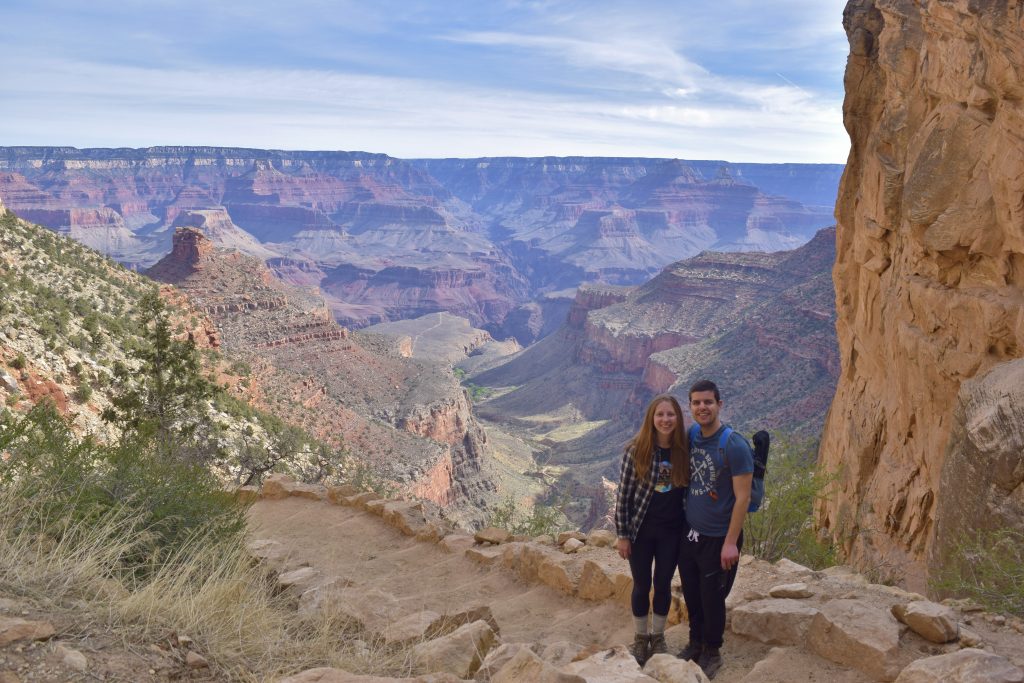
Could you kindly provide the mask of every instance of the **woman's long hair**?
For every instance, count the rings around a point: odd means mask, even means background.
[[[640,428],[627,444],[626,448],[631,454],[635,470],[639,479],[644,480],[649,476],[651,470],[654,450],[657,444],[657,433],[653,423],[654,415],[659,404],[669,402],[676,414],[676,425],[671,437],[671,448],[672,480],[673,486],[687,486],[689,482],[689,448],[681,406],[676,398],[669,394],[661,394],[653,398],[647,408]]]

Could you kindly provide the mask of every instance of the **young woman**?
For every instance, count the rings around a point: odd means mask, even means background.
[[[648,406],[640,429],[628,443],[622,458],[620,480],[616,503],[617,549],[621,557],[629,560],[633,581],[631,607],[635,622],[636,635],[631,651],[641,665],[652,655],[666,652],[664,629],[671,602],[671,582],[675,569],[680,541],[686,531],[685,510],[686,488],[689,482],[689,452],[681,407],[674,397],[664,394],[655,397]],[[648,616],[651,609],[652,563],[654,593],[652,627],[648,631]]]

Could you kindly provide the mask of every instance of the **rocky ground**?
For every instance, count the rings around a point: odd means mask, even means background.
[[[340,614],[359,623],[363,657],[352,660],[354,674],[338,668],[314,668],[282,678],[248,675],[242,680],[278,680],[290,683],[382,683],[386,681],[558,681],[659,683],[706,680],[697,669],[671,656],[656,656],[642,671],[624,649],[632,634],[627,602],[631,586],[627,565],[612,551],[609,532],[566,532],[554,538],[519,539],[493,528],[471,536],[452,531],[425,503],[385,499],[347,487],[325,489],[274,476],[265,484],[262,498],[250,509],[251,550],[277,577],[277,583],[301,614]],[[895,680],[899,683],[1021,683],[1024,679],[1024,622],[983,611],[961,600],[938,604],[897,588],[873,584],[844,567],[817,573],[783,559],[774,565],[745,556],[729,605],[724,667],[714,680],[726,683],[777,683],[803,681],[858,683]],[[149,640],[113,631],[83,605],[52,606],[41,596],[0,596],[0,683],[110,681],[236,680],[207,660],[189,634],[168,633]],[[666,636],[671,653],[685,645],[687,627],[677,588]]]

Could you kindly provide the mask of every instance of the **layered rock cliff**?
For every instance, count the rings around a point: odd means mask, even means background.
[[[630,285],[642,283],[672,261],[694,255],[706,247],[742,250],[791,248],[807,240],[815,230],[830,223],[839,165],[765,165],[635,158],[455,159],[405,161],[377,153],[305,152],[208,147],[158,147],[143,149],[82,149],[55,147],[0,147],[0,194],[15,212],[63,232],[129,265],[149,266],[169,250],[175,227],[195,227],[220,245],[273,261],[275,272],[320,288],[338,322],[354,328],[443,310],[467,318],[498,336],[514,335],[527,344],[559,324],[547,295],[592,281]],[[297,273],[294,264],[311,263]]]
[[[960,531],[1019,521],[1024,504],[1019,450],[1010,460],[998,445],[1014,443],[1024,426],[1006,419],[1018,413],[1019,392],[999,395],[999,380],[1024,353],[1024,4],[966,0],[851,0],[843,21],[850,41],[844,119],[853,145],[837,203],[838,237],[835,270],[841,374],[822,441],[820,466],[839,473],[838,493],[819,504],[818,523],[838,540],[853,561],[920,584],[927,575],[926,558],[942,563]]]
[[[481,496],[493,487],[480,471],[487,439],[476,422],[464,390],[440,363],[401,357],[388,342],[352,333],[336,324],[321,297],[278,280],[257,258],[218,248],[196,228],[180,228],[176,233],[172,252],[147,272],[153,277],[176,285],[189,296],[196,308],[213,318],[224,348],[247,360],[253,368],[250,392],[257,404],[329,442],[340,443],[381,478],[442,505],[483,507]]]

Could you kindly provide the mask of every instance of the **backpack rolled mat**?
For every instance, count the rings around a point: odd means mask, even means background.
[[[770,444],[770,435],[763,430],[753,434],[753,460],[754,468],[752,480],[751,497],[747,512],[755,512],[760,509],[765,493],[765,477]],[[728,466],[728,462],[725,449],[728,440],[734,431],[731,427],[726,426],[722,432],[718,446],[719,454],[723,462]],[[689,430],[689,437],[691,445],[699,430],[699,425],[693,424]]]

